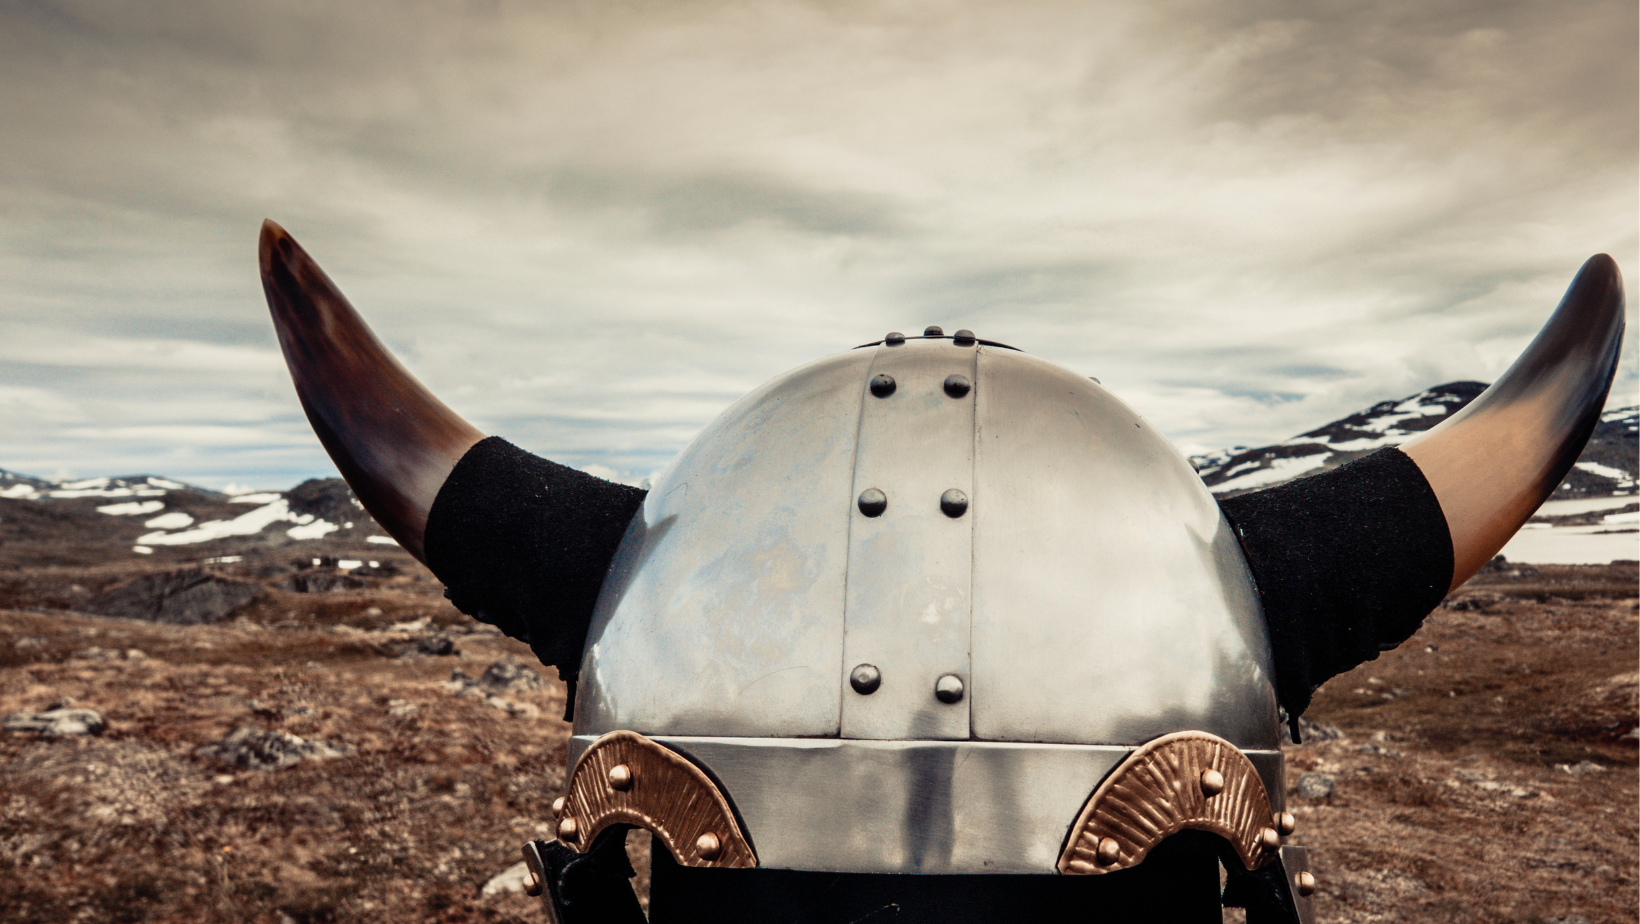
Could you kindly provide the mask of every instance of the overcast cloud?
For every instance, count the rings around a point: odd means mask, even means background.
[[[1494,379],[1533,336],[1585,257],[1610,252],[1638,286],[1636,11],[1633,2],[1548,2],[716,3],[173,3],[0,2],[0,468],[47,476],[150,472],[202,483],[278,487],[333,472],[295,403],[267,318],[254,261],[258,223],[272,216],[304,243],[412,371],[477,426],[563,462],[642,475],[657,469],[735,397],[788,368],[894,331],[966,327],[1099,378],[1188,451],[1279,440],[1370,403],[1454,379]],[[1637,385],[1632,294],[1627,346],[1611,406],[1634,404]]]

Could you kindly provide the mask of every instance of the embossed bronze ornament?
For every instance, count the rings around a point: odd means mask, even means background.
[[[758,866],[756,856],[739,825],[727,799],[707,775],[683,757],[635,732],[620,730],[603,735],[588,748],[573,770],[561,811],[560,832],[568,825],[575,838],[560,838],[580,852],[586,852],[608,826],[625,824],[654,832],[681,866],[747,868]]]
[[[1280,841],[1269,797],[1252,763],[1236,746],[1206,732],[1186,731],[1159,737],[1133,752],[1099,785],[1072,827],[1057,869],[1065,875],[1099,874],[1137,866],[1158,842],[1182,829],[1189,828],[1215,833],[1229,841],[1248,870],[1261,867],[1277,858]]]

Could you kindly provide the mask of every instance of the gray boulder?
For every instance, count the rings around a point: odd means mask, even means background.
[[[255,770],[275,770],[287,768],[309,759],[326,759],[346,756],[352,752],[350,748],[319,741],[310,741],[280,730],[265,730],[250,726],[241,726],[217,743],[196,749],[196,754],[241,768]]]
[[[99,713],[91,709],[60,707],[38,712],[24,711],[13,712],[0,720],[0,728],[12,732],[31,732],[43,737],[52,738],[102,734],[106,729],[106,723]]]
[[[135,619],[169,625],[197,625],[221,621],[260,596],[262,591],[259,585],[227,578],[197,569],[189,569],[142,576],[115,587],[93,599],[85,608],[90,613],[111,617]]]

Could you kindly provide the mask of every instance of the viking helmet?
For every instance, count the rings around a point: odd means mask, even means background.
[[[1623,291],[1614,261],[1591,257],[1540,335],[1496,384],[1448,421],[1403,446],[1295,483],[1216,503],[1188,463],[1157,431],[1096,381],[967,331],[895,334],[791,371],[742,398],[703,431],[644,494],[529,455],[464,423],[395,362],[312,259],[271,221],[260,242],[264,287],[303,408],[351,487],[383,527],[445,582],[456,605],[524,640],[571,683],[573,727],[567,790],[554,804],[558,839],[525,847],[555,913],[572,917],[575,863],[590,863],[628,826],[651,829],[670,869],[748,868],[858,874],[1101,876],[1139,867],[1164,840],[1185,829],[1216,835],[1226,866],[1255,882],[1284,917],[1307,919],[1313,883],[1284,805],[1280,712],[1294,723],[1321,681],[1409,637],[1425,614],[1494,555],[1560,482],[1592,431],[1614,373],[1623,329]]]

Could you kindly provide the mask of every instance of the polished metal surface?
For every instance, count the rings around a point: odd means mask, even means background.
[[[975,742],[887,741],[799,738],[703,738],[662,736],[653,739],[705,766],[740,815],[761,867],[877,873],[1054,873],[1070,824],[1106,774],[1132,752],[1132,748]],[[1279,751],[1246,752],[1270,794],[1282,792],[1282,758]],[[593,739],[578,735],[569,742],[572,767]]]
[[[265,220],[261,231],[259,253],[262,281],[276,333],[299,398],[317,436],[364,508],[414,557],[425,561],[423,546],[427,515],[438,492],[462,455],[485,436],[433,396],[387,350],[312,257],[278,224]]]
[[[971,390],[971,383],[968,377],[962,375],[954,374],[946,377],[943,383],[943,388],[948,396],[958,399],[965,397]]]
[[[1296,924],[1315,924],[1315,917],[1313,896],[1316,885],[1315,877],[1309,870],[1306,848],[1289,844],[1280,848],[1280,861],[1287,878],[1298,920]]]
[[[1183,731],[1160,737],[1131,752],[1094,790],[1074,821],[1056,868],[1066,875],[1096,875],[1138,866],[1161,841],[1184,829],[1202,830],[1222,837],[1249,871],[1274,861],[1281,839],[1269,824],[1272,817],[1271,791],[1260,769],[1248,755],[1221,738],[1198,731]],[[1216,793],[1200,785],[1209,770],[1219,773],[1225,785]],[[1111,841],[1116,845],[1117,857],[1108,857]]]
[[[843,659],[844,587],[850,520],[863,520],[854,507],[854,448],[874,350],[857,350],[823,359],[780,377],[742,399],[706,428],[657,481],[628,530],[605,582],[588,634],[575,710],[577,733],[630,729],[646,734],[837,735],[848,667],[872,658]],[[881,409],[901,400],[904,394],[868,403]]]
[[[857,503],[858,508],[863,515],[870,517],[882,516],[887,507],[887,498],[884,492],[875,488],[868,488],[860,493]]]
[[[942,674],[966,675],[969,662],[970,588],[973,556],[971,518],[954,519],[941,512],[937,499],[951,487],[968,494],[973,480],[974,403],[949,400],[942,383],[949,374],[975,375],[976,350],[955,347],[946,339],[908,341],[899,347],[882,347],[872,352],[872,375],[891,375],[899,385],[892,397],[862,404],[854,464],[854,493],[877,487],[888,496],[888,508],[881,517],[854,516],[849,525],[849,553],[845,601],[844,664],[870,663],[879,666],[885,681],[873,696],[843,698],[841,732],[844,738],[907,739],[968,739],[968,706],[942,704],[928,694]]]
[[[859,664],[850,673],[850,685],[855,692],[861,695],[869,695],[873,693],[879,688],[881,681],[881,673],[875,665],[869,664]]]
[[[1579,456],[1603,408],[1622,351],[1625,300],[1620,272],[1613,258],[1601,253],[1585,262],[1547,323],[1519,358],[1479,397],[1436,427],[1399,447],[1418,465],[1438,499],[1450,532],[1455,556],[1451,589],[1456,589],[1488,562],[1556,489]]]
[[[975,382],[976,446],[972,514],[957,523],[973,523],[972,671],[969,680],[973,737],[985,740],[1134,744],[1181,728],[1207,731],[1244,748],[1277,748],[1278,723],[1266,629],[1241,548],[1211,495],[1185,459],[1152,427],[1095,382],[1050,363],[1016,352],[981,345]]]
[[[957,674],[947,674],[942,676],[936,681],[934,689],[935,697],[942,703],[953,704],[961,701],[964,695],[964,685],[962,680]]]
[[[624,792],[630,790],[633,784],[633,776],[630,767],[624,764],[618,764],[608,770],[608,783],[613,789]]]
[[[964,515],[968,509],[969,503],[967,496],[960,490],[953,488],[943,492],[940,498],[940,507],[942,512],[953,518],[958,518]]]
[[[1222,773],[1215,769],[1210,768],[1202,772],[1200,781],[1202,790],[1205,795],[1210,797],[1218,794],[1223,791],[1226,782]]]
[[[1293,834],[1296,830],[1296,820],[1295,816],[1287,812],[1279,812],[1276,817],[1276,828],[1279,834],[1284,837]]]
[[[579,824],[574,817],[560,819],[557,831],[559,840],[572,843],[577,841],[579,837]]]

